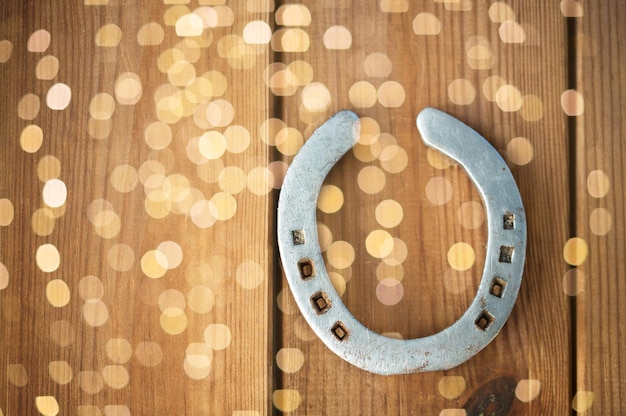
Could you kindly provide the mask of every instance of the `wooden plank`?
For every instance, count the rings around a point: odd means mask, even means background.
[[[582,17],[578,17],[576,43],[578,55],[578,93],[565,103],[576,114],[577,138],[577,226],[576,241],[589,250],[572,250],[570,263],[577,266],[571,271],[570,282],[577,306],[577,390],[572,402],[572,407],[580,413],[597,415],[604,414],[619,414],[626,406],[626,359],[622,351],[626,338],[626,324],[622,318],[626,312],[626,289],[624,279],[625,225],[624,194],[626,149],[622,140],[626,135],[626,123],[623,119],[623,110],[626,103],[625,80],[623,71],[626,61],[623,45],[626,34],[626,7],[622,2],[614,1],[599,7],[583,4]],[[576,105],[578,97],[584,106]]]
[[[2,85],[0,160],[0,217],[0,326],[0,414],[140,415],[145,414],[267,414],[269,341],[270,193],[272,187],[267,147],[258,137],[258,128],[268,116],[268,95],[261,76],[270,56],[266,38],[269,2],[250,1],[218,6],[219,1],[177,2],[88,0],[47,3],[14,1],[4,2],[0,11],[0,70]],[[242,37],[249,22],[258,21],[248,39],[261,45],[247,45]]]
[[[294,305],[285,281],[277,299],[282,321],[282,345],[276,350],[276,366],[285,373],[272,394],[275,409],[296,414],[350,414],[359,411],[368,414],[502,414],[566,414],[570,399],[570,307],[559,280],[546,277],[564,275],[568,266],[555,259],[568,235],[567,121],[560,107],[560,96],[567,81],[565,19],[555,6],[475,2],[387,1],[362,3],[339,1],[308,2],[298,6],[298,17],[286,22],[277,11],[277,23],[283,27],[272,39],[284,65],[274,68],[277,72],[308,64],[313,74],[305,85],[278,83],[272,88],[283,110],[278,128],[293,128],[306,137],[332,113],[344,108],[355,109],[370,135],[361,141],[374,144],[348,155],[332,171],[326,181],[327,189],[318,213],[327,265],[340,288],[345,285],[344,302],[360,321],[377,332],[408,338],[429,335],[456,321],[470,303],[482,272],[486,234],[479,195],[463,171],[428,153],[415,128],[415,115],[427,105],[449,112],[480,132],[506,157],[517,179],[527,212],[529,227],[528,257],[523,286],[514,312],[500,335],[483,352],[460,367],[446,372],[386,377],[368,374],[338,359],[310,332]],[[277,147],[287,163],[295,152],[282,144]],[[300,45],[302,50],[284,51],[284,45]],[[448,255],[454,246],[459,255]]]

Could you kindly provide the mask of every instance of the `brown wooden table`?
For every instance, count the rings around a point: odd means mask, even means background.
[[[626,6],[625,2],[448,0],[308,1],[290,3],[276,0],[148,0],[9,1],[0,5],[0,349],[0,415],[90,415],[119,416],[156,414],[249,416],[271,414],[318,415],[384,414],[397,415],[617,415],[626,409],[626,357],[619,349],[626,343],[625,202]],[[483,206],[477,190],[457,163],[425,147],[415,127],[415,116],[427,105],[444,110],[477,130],[502,154],[514,174],[526,208],[529,238],[523,285],[511,317],[497,338],[473,359],[450,371],[386,377],[367,373],[340,360],[320,342],[301,317],[281,271],[275,239],[277,194],[290,161],[315,128],[340,109],[351,109],[361,117],[361,140],[328,175],[317,205],[320,242],[333,283],[352,313],[367,327],[391,337],[414,338],[437,332],[457,320],[473,299],[482,272],[487,234]]]

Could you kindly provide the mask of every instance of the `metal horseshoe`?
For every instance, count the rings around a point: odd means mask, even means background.
[[[478,189],[486,208],[488,227],[488,239],[484,269],[476,296],[461,318],[440,332],[421,338],[406,340],[393,339],[374,332],[362,325],[348,310],[333,287],[325,267],[318,240],[316,216],[316,202],[322,184],[329,171],[356,142],[359,136],[359,118],[351,111],[341,111],[316,130],[295,157],[285,177],[278,203],[278,242],[283,268],[297,305],[310,326],[327,347],[349,363],[373,373],[388,375],[450,369],[463,363],[476,354],[494,339],[511,313],[521,284],[526,248],[526,219],[520,194],[513,177],[505,162],[491,145],[471,128],[446,113],[427,107],[417,116],[417,126],[426,145],[437,149],[461,164]]]

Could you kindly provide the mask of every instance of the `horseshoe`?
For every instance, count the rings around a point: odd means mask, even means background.
[[[461,164],[478,189],[486,208],[488,227],[488,238],[484,270],[475,298],[460,319],[438,333],[421,338],[406,340],[389,338],[372,331],[360,323],[348,310],[333,287],[325,267],[318,240],[316,216],[316,201],[324,179],[335,164],[356,142],[359,136],[359,120],[357,115],[347,110],[339,112],[314,132],[295,157],[285,176],[278,203],[277,236],[282,265],[295,300],[302,314],[313,330],[329,349],[348,362],[369,372],[385,375],[445,370],[458,366],[476,354],[492,341],[501,329],[511,312],[519,291],[525,259],[526,243],[526,219],[520,194],[513,177],[505,162],[491,145],[481,136],[469,127],[446,113],[427,107],[417,116],[417,126],[426,145],[437,149]]]

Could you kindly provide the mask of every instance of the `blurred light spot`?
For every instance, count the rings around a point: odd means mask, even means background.
[[[379,86],[377,94],[378,96],[378,100],[383,107],[391,108],[395,108],[399,107],[404,103],[406,96],[405,91],[402,85],[395,81],[386,81]]]
[[[403,286],[401,282],[393,278],[384,278],[377,284],[376,289],[376,296],[379,301],[380,302],[385,305],[390,306],[394,305],[398,303],[402,300],[404,294],[404,290]]]
[[[227,325],[221,324],[211,324],[207,326],[204,332],[204,341],[211,349],[216,350],[222,350],[226,348],[230,345],[232,338],[231,332]]]
[[[134,253],[131,247],[126,244],[120,243],[112,246],[109,250],[107,254],[107,261],[110,267],[114,270],[118,271],[123,272],[127,271],[131,269],[133,265],[135,260]]]
[[[611,214],[607,209],[603,208],[595,208],[590,215],[589,224],[591,232],[596,235],[601,236],[608,234],[611,229],[612,225],[612,218]]]
[[[225,130],[223,134],[226,141],[226,148],[229,152],[237,154],[245,151],[249,146],[251,141],[251,137],[250,133],[244,126],[236,125],[231,125]]]
[[[195,202],[191,208],[190,213],[191,218],[193,223],[200,228],[208,228],[215,224],[217,220],[217,210],[213,203],[208,200],[202,199]]]
[[[71,368],[69,364],[65,361],[51,361],[48,366],[48,375],[52,378],[54,382],[60,385],[66,385],[71,381],[73,377],[73,373]]]
[[[257,21],[248,22],[244,28],[243,33],[243,38],[246,43],[251,44],[267,44],[270,42],[272,34],[271,29],[267,23],[258,19]]]
[[[9,281],[9,274],[8,270],[4,264],[0,262],[0,290],[2,290],[8,287]]]
[[[457,213],[457,217],[460,223],[464,228],[472,230],[479,228],[483,224],[485,220],[485,211],[482,204],[476,201],[467,201],[462,204],[459,208]]]
[[[595,397],[595,393],[590,391],[585,391],[579,390],[575,395],[572,401],[572,408],[576,411],[580,413],[585,412],[591,408],[594,402]]]
[[[452,245],[448,251],[447,255],[447,259],[450,266],[454,269],[460,271],[464,271],[470,269],[474,265],[475,261],[475,253],[473,247],[469,244],[464,242],[460,242]]]
[[[448,95],[450,99],[454,104],[461,105],[467,105],[471,104],[474,100],[476,95],[476,91],[474,86],[469,80],[465,79],[456,79],[449,84],[448,89]]]
[[[300,349],[296,348],[281,348],[276,355],[276,362],[279,369],[285,373],[294,373],[300,370],[304,363],[304,355]]]
[[[385,174],[381,169],[375,166],[367,166],[360,170],[357,179],[358,185],[360,189],[364,192],[368,194],[376,194],[380,192],[384,187],[386,183],[386,179]]]
[[[306,52],[310,46],[310,42],[309,35],[304,30],[297,28],[283,28],[277,30],[272,37],[271,44],[272,49],[277,52]]]
[[[155,279],[160,278],[167,272],[167,268],[162,265],[167,264],[167,259],[164,254],[156,250],[149,250],[142,256],[141,263],[141,268],[144,274],[149,277]]]
[[[333,242],[333,238],[332,233],[329,227],[322,223],[318,221],[317,224],[318,240],[319,238],[320,250],[323,252],[325,252]]]
[[[271,171],[264,167],[257,167],[252,169],[251,169],[247,176],[247,185],[249,190],[254,194],[259,196],[266,195],[273,189],[274,182],[274,178]]]
[[[97,46],[104,47],[116,47],[120,42],[122,38],[122,33],[121,29],[117,25],[113,23],[109,23],[101,27],[98,31],[95,36],[95,42]]]
[[[112,123],[110,119],[104,120],[98,120],[91,117],[88,122],[88,132],[90,137],[100,140],[105,139],[108,137],[112,130]]]
[[[520,380],[516,387],[515,392],[515,396],[521,401],[525,403],[531,402],[533,400],[539,395],[541,388],[541,383],[539,380],[529,379]]]
[[[456,163],[455,161],[434,148],[427,148],[427,160],[431,166],[437,169],[443,170],[448,168]]]
[[[387,77],[391,74],[392,68],[392,63],[389,57],[384,53],[378,52],[367,55],[363,63],[364,68],[365,72],[369,77],[376,78],[383,78]]]
[[[208,121],[211,125],[215,126],[222,127],[229,125],[232,121],[234,117],[234,109],[231,103],[223,99],[219,99],[210,103],[208,107],[206,112]]]
[[[138,182],[138,175],[136,170],[133,166],[122,164],[124,165],[119,165],[114,168],[111,174],[110,179],[111,184],[118,192],[125,193],[131,192],[136,186]]]
[[[398,226],[402,222],[403,218],[403,210],[401,205],[397,201],[390,199],[388,199],[381,202],[376,206],[375,211],[375,216],[378,223],[382,226],[388,228],[392,228]]]
[[[71,100],[71,91],[70,87],[65,84],[61,83],[55,83],[48,91],[46,97],[46,102],[48,107],[53,110],[64,110],[69,104]]]
[[[522,105],[522,96],[519,90],[513,85],[508,84],[502,86],[498,89],[496,93],[495,98],[496,103],[501,110],[507,112],[511,112],[516,111],[520,109]]]
[[[129,361],[132,356],[132,346],[126,339],[122,338],[112,338],[107,341],[105,346],[107,357],[113,362],[117,364],[123,364]]]
[[[561,106],[564,112],[569,116],[581,116],[584,112],[584,99],[582,94],[575,90],[571,89],[565,91],[561,96]]]
[[[490,6],[488,10],[488,14],[491,21],[495,23],[502,23],[508,21],[516,21],[516,15],[512,7],[507,4],[503,2],[497,1]]]
[[[200,36],[204,28],[204,23],[201,17],[196,14],[191,13],[180,16],[176,21],[175,28],[177,36],[183,37],[187,37]]]
[[[181,263],[183,259],[183,252],[181,246],[177,243],[173,241],[164,241],[159,244],[156,251],[164,255],[162,256],[156,256],[156,261],[161,261],[165,260],[165,262],[161,265],[169,270],[177,268]]]
[[[58,415],[60,410],[59,405],[55,397],[51,396],[36,396],[35,399],[35,404],[38,411],[44,416],[54,416]]]
[[[41,208],[36,210],[33,214],[31,221],[31,225],[34,233],[40,236],[45,236],[49,235],[53,232],[55,225],[55,220],[54,213],[48,208]]]
[[[209,287],[203,286],[196,286],[191,289],[187,295],[187,301],[190,309],[195,312],[199,314],[204,314],[210,312],[213,308],[215,301],[215,297],[212,291]]]
[[[237,202],[234,197],[229,194],[225,192],[218,192],[212,196],[210,200],[215,208],[215,216],[217,220],[224,221],[231,219],[235,215],[237,208]]]
[[[27,125],[22,131],[20,137],[20,145],[23,150],[28,153],[34,153],[38,151],[41,147],[43,143],[43,130],[39,126],[35,125]]]
[[[57,208],[65,204],[67,197],[67,188],[64,182],[58,179],[53,179],[46,181],[43,187],[42,194],[43,199],[46,205],[53,208]]]
[[[340,210],[343,205],[344,199],[341,189],[334,185],[324,185],[321,189],[318,196],[317,204],[317,208],[323,212],[328,214],[336,212]]]
[[[301,95],[302,103],[308,111],[315,112],[322,112],[328,109],[331,103],[332,99],[330,92],[324,84],[315,82],[308,85],[302,90]]]
[[[590,195],[595,198],[600,198],[604,197],[608,194],[610,187],[610,180],[608,175],[604,171],[600,170],[595,170],[590,172],[587,178],[586,185],[587,183],[587,189]]]
[[[583,7],[580,1],[572,0],[562,0],[560,4],[560,9],[564,17],[582,17],[584,14]]]
[[[313,331],[303,317],[299,316],[294,323],[294,333],[298,339],[307,342],[319,339]]]
[[[68,304],[70,300],[70,290],[67,284],[63,280],[59,279],[55,279],[47,283],[46,288],[46,297],[48,301],[52,306],[57,307],[62,307]]]
[[[27,43],[27,50],[30,52],[45,52],[48,48],[50,44],[51,40],[51,36],[49,32],[43,28],[32,33]]]
[[[404,149],[397,145],[389,145],[384,148],[380,153],[378,157],[381,165],[384,170],[390,173],[400,173],[407,167],[408,163],[408,154]]]
[[[85,301],[94,300],[100,300],[104,294],[104,287],[102,283],[98,277],[93,275],[89,275],[82,278],[79,283],[79,294],[81,298]]]
[[[438,35],[441,31],[441,23],[439,19],[434,15],[426,12],[422,12],[417,15],[413,20],[412,24],[413,32],[418,35]]]
[[[439,176],[430,179],[427,183],[425,189],[426,196],[428,200],[432,203],[436,205],[442,205],[447,203],[451,200],[453,193],[453,187],[451,182],[446,178]]]
[[[333,286],[337,293],[340,297],[345,293],[346,287],[346,281],[344,277],[340,274],[336,272],[329,272],[329,278]]]
[[[484,95],[489,101],[494,102],[496,101],[496,94],[501,87],[508,84],[502,77],[496,75],[488,77],[483,83],[482,90]]]
[[[265,273],[263,269],[257,262],[253,261],[245,261],[238,266],[236,270],[236,280],[239,285],[246,289],[252,289],[256,288],[262,284],[265,279]]]
[[[579,266],[584,263],[588,255],[588,246],[587,242],[583,239],[578,237],[573,237],[568,240],[565,244],[563,250],[563,255],[565,262],[573,266]]]
[[[380,127],[378,123],[375,119],[368,117],[362,117],[359,119],[360,125],[360,135],[358,143],[362,145],[370,145],[375,143],[378,139],[380,135]]]
[[[36,78],[42,80],[49,80],[53,79],[57,75],[59,68],[59,60],[55,56],[49,55],[40,59],[40,60],[37,64],[35,71]]]
[[[93,371],[82,371],[76,376],[76,381],[80,387],[83,391],[89,394],[96,394],[100,392],[104,386],[104,382],[99,372]]]
[[[21,387],[25,386],[28,382],[29,377],[26,368],[21,364],[9,364],[7,367],[7,378],[10,383],[16,386]]]
[[[124,366],[118,365],[106,365],[102,370],[102,375],[105,383],[110,387],[117,390],[121,389],[127,386],[129,381],[129,376],[128,372]]]
[[[514,21],[506,21],[501,23],[498,32],[501,40],[505,43],[523,43],[526,39],[526,33],[524,29],[521,25]]]
[[[404,13],[408,11],[409,5],[408,0],[380,0],[380,3],[379,3],[381,11],[385,13]]]
[[[109,312],[107,306],[100,300],[95,299],[91,299],[83,304],[82,310],[82,314],[83,318],[87,324],[91,326],[96,327],[100,326],[106,323],[109,317]]]
[[[26,93],[20,100],[18,104],[17,111],[18,115],[21,119],[28,120],[32,120],[38,116],[40,108],[40,100],[38,96],[31,93]]]
[[[0,226],[8,226],[13,222],[14,218],[14,209],[13,205],[10,200],[4,198],[0,200]]]
[[[137,75],[131,72],[127,72],[120,75],[117,79],[115,85],[115,97],[119,104],[126,105],[134,105],[139,101],[142,95],[142,87],[140,79]]]
[[[351,266],[354,261],[355,257],[355,251],[352,245],[345,241],[334,241],[328,248],[326,252],[327,260],[329,264],[333,267],[337,269],[345,269]]]
[[[466,387],[466,382],[464,376],[444,376],[439,379],[438,385],[438,390],[441,395],[445,398],[449,400],[453,400],[459,397],[465,391]]]
[[[438,416],[467,416],[467,413],[465,409],[443,409],[439,414]]]
[[[299,26],[309,26],[311,22],[311,15],[307,6],[300,4],[283,4],[275,11],[275,19],[277,24],[283,26],[292,26],[290,27]]]
[[[468,11],[472,10],[473,6],[472,0],[444,0],[443,2],[446,10],[451,11]],[[440,0],[435,0],[438,1]]]
[[[172,335],[176,335],[180,334],[186,330],[188,323],[187,317],[182,309],[174,307],[170,307],[165,309],[162,313],[160,317],[160,323],[161,327],[165,333]]]
[[[584,292],[586,279],[585,274],[582,270],[576,268],[572,268],[565,273],[562,280],[563,290],[567,296],[576,296],[583,292]]]
[[[397,238],[393,238],[393,247],[391,251],[388,255],[383,258],[383,262],[391,266],[398,266],[402,264],[406,259],[408,255],[408,248],[403,240]]]
[[[370,108],[376,103],[377,99],[377,90],[373,85],[366,81],[360,81],[355,83],[350,87],[349,92],[349,97],[350,101],[355,107],[360,108]]]
[[[292,62],[287,66],[287,70],[291,73],[290,84],[294,86],[304,86],[312,82],[314,74],[313,68],[307,61],[297,60]]]
[[[521,116],[527,121],[536,121],[540,120],[543,116],[543,104],[542,100],[538,97],[534,95],[527,95],[522,98],[522,103],[521,107],[519,111]]]
[[[274,391],[272,395],[272,401],[275,408],[282,412],[292,412],[298,408],[302,400],[300,393],[296,390],[290,389],[280,389]]]
[[[94,96],[91,100],[89,108],[89,112],[92,117],[97,120],[107,120],[111,118],[115,110],[115,106],[116,106],[114,98],[110,94],[104,93],[99,93]]]
[[[401,264],[395,265],[390,265],[384,262],[380,262],[376,268],[376,276],[378,281],[381,281],[386,278],[392,278],[398,281],[402,281],[404,277],[404,269]]]
[[[531,162],[534,156],[534,152],[533,147],[531,143],[527,138],[521,137],[515,137],[508,143],[507,148],[507,154],[509,159],[515,164],[520,166],[525,165]]]
[[[368,234],[365,241],[366,251],[372,256],[377,258],[381,258],[385,257],[390,254],[394,247],[394,242],[393,238],[387,231],[383,230],[374,230]]]
[[[280,130],[276,136],[276,146],[279,151],[283,154],[287,156],[292,156],[296,154],[300,149],[304,143],[304,138],[301,132],[294,128],[287,127]]]
[[[60,255],[57,249],[54,245],[50,244],[43,244],[37,248],[36,255],[36,262],[39,268],[44,272],[48,273],[53,272],[59,268],[60,262]]]
[[[152,46],[159,45],[163,42],[164,36],[164,31],[161,25],[155,22],[150,22],[145,24],[141,27],[137,33],[137,41],[139,45],[146,46]]]
[[[345,50],[350,48],[352,43],[352,36],[350,32],[347,28],[343,26],[336,25],[328,28],[325,32],[323,36],[323,41],[326,48],[332,50]]]
[[[13,46],[11,42],[7,40],[0,40],[0,63],[6,63],[10,58],[12,54],[13,48]]]
[[[161,362],[163,357],[163,353],[161,348],[158,343],[154,342],[141,342],[136,346],[135,351],[135,356],[138,361],[142,365],[146,367],[153,367],[157,365]]]

